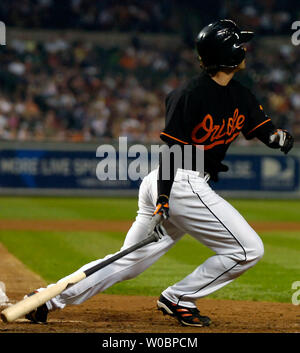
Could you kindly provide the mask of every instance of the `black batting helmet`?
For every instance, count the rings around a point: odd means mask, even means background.
[[[214,71],[216,72],[222,68],[235,68],[242,62],[245,57],[245,51],[242,44],[250,41],[254,35],[254,33],[250,31],[241,31],[234,21],[225,19],[226,20],[220,20],[210,24],[203,28],[196,38],[196,48],[199,56],[204,66],[207,71]]]

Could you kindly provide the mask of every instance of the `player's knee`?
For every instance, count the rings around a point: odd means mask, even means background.
[[[247,267],[255,265],[263,256],[264,254],[264,247],[262,242],[260,238],[257,238],[257,242],[252,240],[250,244],[244,244],[237,248],[234,254],[233,253],[234,257],[235,261],[236,261],[242,265],[247,265]]]
[[[264,247],[262,241],[259,239],[256,243],[251,246],[247,251],[246,256],[247,257],[246,261],[249,262],[253,263],[253,265],[255,264],[263,257],[264,253]]]

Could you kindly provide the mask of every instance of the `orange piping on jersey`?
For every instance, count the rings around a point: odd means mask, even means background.
[[[174,137],[163,132],[161,132],[161,135],[164,135],[175,140],[180,142],[184,144],[188,144],[188,143]]]
[[[266,120],[260,124],[258,125],[249,132],[246,134],[248,135],[255,130],[264,124],[269,121],[271,121],[271,119],[268,119]]]

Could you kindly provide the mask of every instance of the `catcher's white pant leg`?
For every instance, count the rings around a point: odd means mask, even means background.
[[[163,292],[164,296],[171,301],[187,307],[195,307],[195,300],[208,295],[226,285],[258,262],[263,255],[264,250],[262,241],[256,233],[239,213],[227,202],[213,191],[204,179],[197,176],[195,172],[178,171],[172,190],[170,201],[170,220],[174,225],[195,238],[206,246],[213,250],[216,254],[209,258],[189,275],[179,282],[168,288]]]
[[[172,224],[168,222],[164,225],[167,233],[163,238],[158,241],[145,246],[125,256],[68,288],[60,294],[46,303],[49,310],[53,310],[57,308],[63,308],[67,305],[74,304],[80,304],[96,294],[103,291],[118,282],[130,279],[135,277],[144,271],[170,249],[182,236],[183,232],[179,230]],[[139,192],[139,207],[138,214],[135,221],[128,232],[123,246],[120,251],[146,238],[147,234],[148,226],[155,208],[156,198],[156,180],[153,184],[153,175],[149,175],[142,181]],[[83,266],[77,271],[83,271],[112,256],[108,255],[103,259],[97,260]]]

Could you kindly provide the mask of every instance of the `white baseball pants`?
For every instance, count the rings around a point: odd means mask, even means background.
[[[203,244],[213,250],[215,254],[208,259],[182,280],[163,291],[163,295],[172,302],[191,308],[196,307],[196,300],[210,294],[228,284],[258,262],[263,255],[263,243],[256,233],[239,213],[227,202],[213,191],[204,178],[199,177],[197,172],[178,169],[170,196],[170,217],[164,224],[167,234],[161,239],[129,254],[68,288],[59,295],[47,302],[48,309],[52,310],[72,304],[79,304],[116,283],[133,278],[143,272],[169,250],[184,234],[188,233]],[[155,207],[157,196],[157,170],[153,170],[142,182],[139,191],[139,208],[137,217],[127,234],[122,250],[144,239],[147,235],[147,228]],[[85,265],[78,271],[83,271],[113,255],[109,255],[104,258]]]

